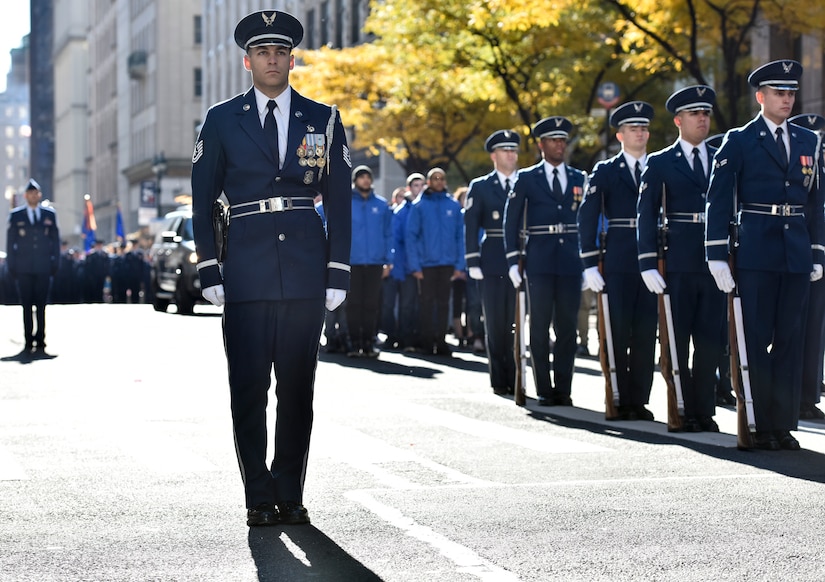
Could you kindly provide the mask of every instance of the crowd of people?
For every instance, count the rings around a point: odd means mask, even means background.
[[[48,293],[48,303],[57,304],[102,303],[152,303],[152,291],[150,283],[151,269],[147,253],[136,240],[107,244],[102,240],[96,240],[88,252],[71,247],[64,239],[60,244],[60,250],[55,273],[52,277]],[[0,265],[0,304],[11,305],[20,304],[20,299],[15,281],[8,269]]]

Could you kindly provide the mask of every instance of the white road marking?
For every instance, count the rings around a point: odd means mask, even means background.
[[[519,578],[512,573],[484,559],[469,548],[453,541],[427,527],[420,524],[405,516],[398,510],[376,500],[366,491],[352,491],[345,494],[350,499],[362,505],[382,519],[402,531],[409,536],[425,543],[432,547],[457,566],[457,571],[472,575],[485,582],[518,582]]]
[[[6,481],[27,480],[28,477],[22,465],[17,460],[13,454],[0,444],[0,481]]]
[[[305,552],[296,544],[290,539],[286,532],[282,532],[279,538],[289,552],[299,561],[304,565],[310,568],[312,565]]]

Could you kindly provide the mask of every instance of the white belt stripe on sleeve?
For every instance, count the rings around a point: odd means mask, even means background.
[[[337,262],[332,262],[332,261],[327,264],[327,268],[333,268],[343,270],[347,272],[351,272],[351,269],[350,265],[345,264]]]

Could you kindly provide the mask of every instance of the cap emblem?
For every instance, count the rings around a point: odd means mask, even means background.
[[[696,91],[699,97],[703,96],[707,89],[706,87],[697,87]]]
[[[642,110],[644,106],[644,104],[640,102],[636,103],[634,103],[633,106],[635,110],[637,113],[641,113]]]
[[[277,13],[273,12],[271,16],[267,17],[265,13],[262,12],[262,17],[267,27],[272,26],[276,17]]]
[[[793,62],[787,62],[789,63],[781,62],[783,69],[786,74],[790,73],[791,70],[793,66]]]
[[[563,119],[562,118],[558,118],[554,120],[554,122],[556,127],[560,127],[562,125],[563,121]]]

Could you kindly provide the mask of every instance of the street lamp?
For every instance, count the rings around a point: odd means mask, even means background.
[[[156,187],[156,195],[157,217],[162,218],[161,209],[161,181],[168,167],[167,161],[162,150],[160,153],[154,157],[152,165],[152,170],[156,178],[155,189]]]

